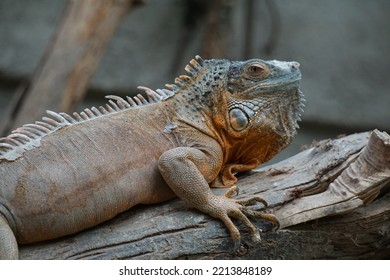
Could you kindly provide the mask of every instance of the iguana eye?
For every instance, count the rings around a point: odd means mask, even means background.
[[[246,70],[246,74],[251,78],[257,78],[255,79],[264,78],[267,76],[268,76],[269,72],[268,68],[264,65],[260,63],[254,63],[250,65],[249,65]]]
[[[254,75],[258,75],[262,73],[264,69],[258,65],[254,65],[250,66],[248,70],[249,70],[250,73]]]

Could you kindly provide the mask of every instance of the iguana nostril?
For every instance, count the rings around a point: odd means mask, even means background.
[[[294,70],[298,70],[300,66],[301,65],[297,62],[291,62],[291,68]]]

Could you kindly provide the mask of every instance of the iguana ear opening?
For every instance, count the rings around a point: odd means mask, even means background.
[[[231,127],[237,132],[239,132],[243,130],[248,127],[249,123],[249,118],[245,112],[239,108],[234,108],[229,111],[229,122]]]

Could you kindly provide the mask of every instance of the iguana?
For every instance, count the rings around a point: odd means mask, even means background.
[[[182,75],[164,89],[152,90],[146,87],[139,87],[145,94],[126,99],[116,96],[106,96],[110,99],[105,106],[88,109],[72,115],[47,111],[49,117],[17,129],[11,135],[0,139],[0,257],[4,259],[18,259],[18,245],[51,239],[75,233],[108,220],[137,204],[148,204],[161,202],[178,196],[190,206],[219,219],[227,226],[236,248],[240,240],[240,233],[231,218],[241,220],[248,228],[255,239],[259,239],[259,232],[247,217],[256,217],[278,223],[274,215],[252,210],[250,206],[258,202],[267,204],[262,198],[256,197],[243,201],[238,201],[230,197],[238,190],[234,185],[237,180],[236,173],[250,170],[267,161],[289,144],[296,131],[302,110],[303,98],[299,86],[301,75],[298,62],[265,61],[258,59],[243,61],[231,61],[223,59],[204,60],[197,55],[185,68],[189,75]],[[224,196],[215,196],[210,189],[216,181],[231,187]]]

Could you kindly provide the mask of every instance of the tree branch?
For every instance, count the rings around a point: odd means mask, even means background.
[[[20,247],[20,257],[26,259],[207,259],[223,259],[293,259],[388,258],[390,253],[390,137],[387,133],[375,130],[371,133],[361,133],[334,140],[326,140],[288,159],[273,165],[264,167],[239,179],[240,195],[236,197],[241,200],[255,195],[264,197],[269,203],[269,207],[265,210],[276,214],[281,221],[281,229],[275,232],[271,231],[273,225],[264,221],[254,221],[261,232],[262,241],[254,244],[249,237],[244,225],[238,225],[242,232],[242,246],[238,252],[232,252],[233,244],[227,230],[221,222],[188,207],[178,199],[152,206],[139,206],[119,215],[114,219],[99,226],[65,238]],[[223,194],[225,189],[214,189],[214,193]]]

